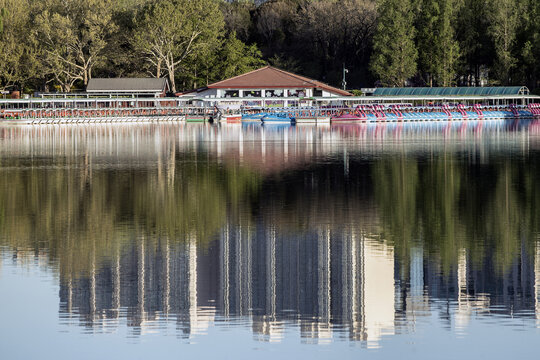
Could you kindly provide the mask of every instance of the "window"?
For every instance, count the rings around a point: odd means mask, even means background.
[[[306,96],[306,92],[305,89],[290,89],[288,92],[290,97],[304,97]]]
[[[238,97],[239,95],[239,91],[237,90],[227,90],[226,89],[224,98],[229,98]]]
[[[274,90],[265,90],[265,97],[283,97],[284,93],[284,90],[280,89],[276,89]]]
[[[261,97],[261,91],[259,90],[255,90],[249,91],[245,90],[244,93],[244,97]]]

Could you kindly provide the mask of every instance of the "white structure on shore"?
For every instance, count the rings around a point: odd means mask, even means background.
[[[352,96],[349,92],[328,85],[319,81],[311,79],[269,66],[265,67],[228,79],[211,84],[195,90],[179,94],[180,96],[188,98],[207,99],[231,99],[240,98],[244,101],[251,99],[256,105],[265,106],[281,106],[292,101],[305,98],[320,97],[327,98]]]

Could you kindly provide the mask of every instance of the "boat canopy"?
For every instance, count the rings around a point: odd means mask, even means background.
[[[514,86],[512,87],[420,87],[388,88],[378,88],[374,91],[373,96],[491,96],[514,95],[529,95],[529,89],[524,86]]]

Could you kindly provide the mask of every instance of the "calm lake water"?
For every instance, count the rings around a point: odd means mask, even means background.
[[[292,126],[177,124],[26,126],[0,127],[0,359],[193,358],[289,358],[307,355],[311,358],[405,358],[430,359],[534,357],[539,351],[540,317],[540,126],[537,122],[511,121],[480,124],[398,125]]]

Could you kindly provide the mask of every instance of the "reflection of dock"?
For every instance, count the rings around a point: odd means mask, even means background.
[[[453,147],[463,148],[463,140],[469,139],[471,147],[483,149],[491,145],[489,141],[479,140],[477,133],[471,128],[462,133],[457,121],[449,130],[438,126],[423,125],[413,129],[396,125],[380,126],[349,125],[321,127],[317,126],[276,126],[264,127],[259,125],[221,126],[206,124],[151,124],[123,125],[119,124],[99,125],[86,124],[82,125],[0,126],[1,155],[23,157],[38,154],[42,157],[52,156],[87,157],[89,162],[105,162],[112,166],[115,160],[125,166],[125,160],[132,166],[149,166],[145,161],[155,161],[159,157],[169,159],[171,153],[180,152],[207,153],[220,162],[233,166],[242,166],[264,174],[269,174],[299,167],[327,157],[342,155],[345,150],[348,154],[361,153],[365,156],[420,151],[447,151]],[[525,141],[522,134],[502,131],[508,126],[503,122],[494,123],[493,131],[497,144],[506,142]],[[531,150],[539,148],[533,130],[539,124],[523,121],[516,130],[523,130],[527,136],[527,145]],[[483,134],[490,135],[487,123],[483,127]]]

